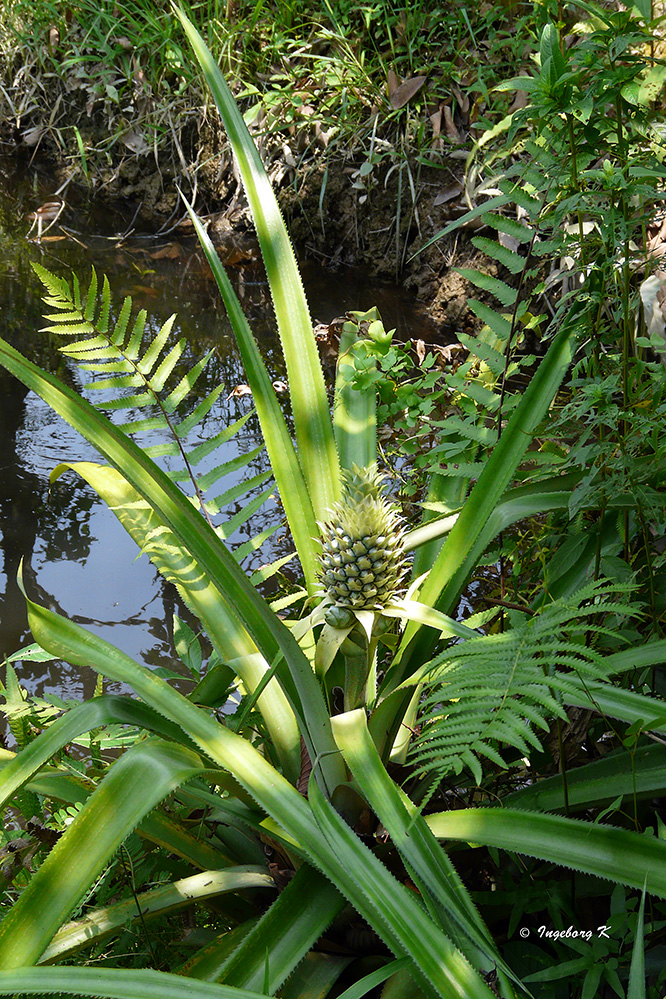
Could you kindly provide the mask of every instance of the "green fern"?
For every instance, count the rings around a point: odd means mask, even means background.
[[[58,349],[90,376],[85,390],[105,394],[95,407],[109,414],[124,414],[130,410],[132,417],[117,427],[140,442],[143,435],[164,437],[157,443],[140,445],[151,458],[176,458],[177,466],[166,472],[176,483],[191,483],[192,499],[223,540],[227,539],[257,512],[274,490],[271,472],[259,473],[222,491],[219,495],[207,495],[224,478],[249,467],[264,450],[263,445],[250,450],[243,448],[241,454],[200,473],[196,468],[239,434],[252,414],[247,414],[189,451],[185,439],[204,420],[226,388],[221,383],[187,411],[191,394],[214,352],[210,351],[181,374],[187,343],[183,337],[172,343],[173,315],[155,332],[144,309],[133,315],[131,298],[126,297],[116,317],[113,311],[109,281],[105,276],[100,284],[93,268],[89,287],[84,293],[75,274],[70,284],[36,263],[32,266],[48,292],[43,299],[52,312],[44,317],[49,324],[41,330],[68,339]],[[277,523],[239,547],[232,553],[240,561],[280,527]],[[213,519],[225,509],[243,499],[242,507],[223,524],[215,524]],[[244,497],[263,486],[262,492],[248,501]]]
[[[510,766],[500,746],[512,747],[522,756],[543,748],[535,731],[547,731],[552,718],[567,719],[559,696],[573,690],[570,676],[603,681],[608,675],[603,654],[591,647],[590,638],[613,634],[601,622],[609,615],[635,614],[636,607],[621,600],[628,588],[599,581],[583,587],[574,596],[548,604],[542,612],[517,622],[511,630],[454,644],[430,664],[426,673],[426,692],[421,704],[419,722],[421,729],[409,754],[418,775],[436,776],[436,784],[450,773],[458,774],[467,766],[480,785],[483,758],[500,767]]]

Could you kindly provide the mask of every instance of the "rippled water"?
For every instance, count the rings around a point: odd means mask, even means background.
[[[135,545],[92,490],[73,474],[64,475],[49,491],[48,474],[60,461],[97,460],[94,449],[35,396],[0,369],[0,659],[31,641],[15,573],[23,558],[30,591],[37,599],[97,633],[144,663],[174,668],[170,628],[174,612],[186,617],[173,587],[163,582],[144,555],[138,559]],[[179,314],[173,335],[187,338],[189,362],[212,348],[216,354],[198,391],[203,395],[221,380],[227,389],[199,432],[205,436],[236,419],[252,406],[247,397],[229,397],[233,389],[244,381],[237,353],[215,286],[194,239],[184,230],[149,237],[131,226],[135,209],[110,210],[90,207],[83,198],[65,194],[68,202],[57,226],[35,243],[27,215],[53,196],[54,182],[28,169],[0,161],[0,335],[27,356],[85,393],[85,379],[75,365],[64,360],[47,334],[42,333],[42,287],[30,266],[33,260],[64,276],[73,270],[87,283],[92,265],[110,277],[115,302],[130,294],[137,307],[147,308],[156,329],[173,312]],[[379,305],[386,325],[397,326],[404,336],[414,335],[414,306],[395,289],[375,288],[359,273],[331,274],[309,263],[304,265],[304,277],[314,319],[325,322],[349,310]],[[219,252],[229,255],[231,273],[273,378],[284,377],[270,316],[267,291],[251,237],[231,235]],[[24,663],[18,665],[22,683],[32,692],[79,698],[93,694],[95,674],[59,665]],[[257,427],[250,420],[239,437],[227,445],[216,464],[258,445]],[[285,551],[286,540],[280,531],[250,563],[250,568]],[[230,538],[232,544],[264,528],[273,510],[260,510],[244,533]],[[261,455],[253,465],[253,473],[268,467]]]

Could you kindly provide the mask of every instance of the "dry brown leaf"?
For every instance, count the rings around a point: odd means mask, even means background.
[[[395,72],[389,68],[387,76],[388,88],[389,97],[391,98],[401,85],[401,80]]]
[[[462,193],[463,187],[462,182],[456,182],[456,183],[443,190],[433,201],[433,206],[438,206],[444,204],[458,196]]]
[[[469,99],[459,88],[455,83],[450,85],[451,92],[463,114],[468,114],[470,107],[470,103]]]
[[[527,92],[519,89],[515,94],[514,98],[509,108],[509,113],[525,108],[529,103],[529,96]]]
[[[152,259],[176,259],[182,255],[182,247],[177,243],[170,243],[149,254]]]
[[[146,141],[142,133],[137,130],[132,130],[124,135],[121,141],[128,149],[137,154],[144,154],[150,151],[151,147]]]
[[[426,355],[426,349],[424,341],[420,339],[415,341],[415,348],[419,364],[422,365],[425,359]]]
[[[55,52],[59,45],[61,36],[58,27],[55,25],[51,25],[48,30],[48,46],[52,55]]]
[[[249,386],[245,384],[239,384],[230,392],[227,398],[238,398],[253,394]]]
[[[498,238],[499,244],[515,253],[519,250],[520,244],[519,240],[508,234],[499,232]]]
[[[44,133],[44,128],[39,125],[24,131],[21,136],[22,142],[29,147],[37,145]]]
[[[448,138],[454,143],[459,144],[463,141],[454,123],[452,115],[451,109],[448,105],[444,105],[443,111],[445,126],[445,132]]]
[[[390,95],[390,102],[392,107],[397,110],[405,106],[415,95],[422,87],[428,77],[424,76],[417,76],[406,80],[395,90]]]

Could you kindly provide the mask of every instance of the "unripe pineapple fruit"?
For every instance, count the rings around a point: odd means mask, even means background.
[[[395,506],[382,493],[383,476],[374,464],[365,470],[354,465],[352,470],[344,473],[342,498],[331,508],[328,522],[320,525],[322,533],[321,580],[330,599],[336,604],[357,609],[379,609],[389,603],[400,585],[406,566],[403,545],[404,524]]]

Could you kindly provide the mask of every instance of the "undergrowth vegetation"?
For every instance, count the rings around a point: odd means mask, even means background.
[[[62,461],[51,477],[75,473],[95,489],[162,575],[177,588],[197,627],[174,621],[174,653],[192,679],[186,686],[149,670],[110,644],[25,595],[35,643],[6,662],[5,709],[18,752],[2,751],[0,793],[8,818],[3,843],[6,912],[0,926],[0,993],[164,997],[214,997],[464,997],[662,999],[665,985],[666,861],[662,814],[666,760],[664,446],[666,287],[660,270],[664,169],[661,125],[654,104],[666,71],[655,51],[658,26],[647,8],[614,11],[585,4],[570,48],[554,11],[536,11],[532,68],[498,85],[498,94],[522,94],[480,137],[466,163],[467,210],[434,238],[441,242],[473,227],[472,244],[493,266],[462,271],[479,292],[468,302],[479,328],[449,346],[399,343],[375,309],[350,313],[334,329],[339,340],[335,384],[326,385],[293,251],[261,158],[217,61],[187,16],[178,12],[234,149],[265,262],[285,362],[291,407],[288,422],[232,286],[201,221],[185,202],[234,327],[274,479],[238,485],[218,453],[237,425],[188,450],[185,436],[213,407],[221,388],[201,397],[194,391],[210,357],[181,365],[188,346],[112,295],[96,274],[64,280],[39,265],[49,332],[69,361],[87,372],[81,395],[0,340],[0,362],[91,442],[105,463]],[[286,579],[282,560],[249,579],[229,546],[228,499],[263,484],[257,504],[277,492],[298,568]],[[373,25],[376,63],[391,56],[405,80],[419,75],[416,35],[440,30],[426,7],[415,5],[409,24],[384,6],[326,8],[337,35]],[[32,658],[62,660],[100,675],[94,699],[52,706],[26,697],[17,663]],[[305,10],[280,6],[285,31],[308,19]],[[259,588],[272,574],[280,579],[279,595],[269,603]],[[458,8],[458,31],[475,35],[479,22]],[[122,683],[133,695],[106,694],[106,680]],[[180,41],[181,80],[193,79]],[[248,14],[267,31],[259,3]]]

